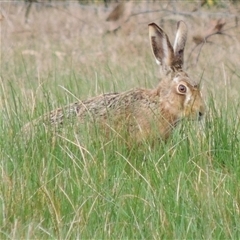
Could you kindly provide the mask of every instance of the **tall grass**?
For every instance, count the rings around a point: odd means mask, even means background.
[[[210,104],[209,111],[214,113],[214,119],[207,117],[201,131],[197,130],[198,126],[185,126],[175,132],[172,140],[165,144],[156,145],[152,148],[147,144],[138,149],[128,149],[114,140],[104,143],[97,135],[93,138],[83,131],[84,144],[80,137],[70,129],[62,137],[53,135],[40,127],[36,130],[34,138],[27,145],[20,141],[22,136],[16,136],[14,131],[18,131],[18,124],[2,121],[1,150],[1,238],[81,238],[163,238],[180,239],[184,238],[233,239],[239,238],[239,157],[239,134],[236,129],[238,119],[234,113],[230,115],[233,120],[231,124],[223,118],[223,113],[216,113]]]
[[[66,40],[64,32],[68,28],[64,25],[57,36],[33,32],[31,44],[28,38],[7,34],[2,43],[9,48],[2,48],[1,84],[0,153],[0,239],[7,239],[122,239],[240,239],[240,196],[239,191],[240,185],[239,110],[239,71],[236,59],[232,60],[226,52],[233,51],[230,38],[221,42],[226,50],[225,57],[215,52],[214,46],[208,47],[202,53],[198,68],[189,70],[194,77],[201,76],[204,70],[202,82],[205,89],[207,112],[203,122],[184,122],[176,129],[168,143],[158,142],[152,145],[147,142],[139,146],[127,146],[122,139],[113,134],[112,139],[104,139],[99,128],[92,126],[75,127],[70,124],[56,132],[46,131],[44,124],[39,124],[27,140],[20,130],[25,123],[36,118],[49,110],[65,105],[71,102],[108,91],[122,91],[136,86],[151,87],[157,84],[153,62],[147,41],[147,31],[133,24],[133,33],[128,35],[123,31],[116,35],[92,36],[90,45],[89,40],[75,35]],[[51,17],[56,18],[56,26],[50,24],[49,28],[58,29],[58,21],[65,19],[55,13]],[[36,25],[44,28],[44,22],[38,22],[37,17],[45,12],[36,14]],[[38,37],[42,38],[47,45],[42,45]],[[224,69],[218,62],[231,67]],[[13,23],[16,19],[10,13]]]

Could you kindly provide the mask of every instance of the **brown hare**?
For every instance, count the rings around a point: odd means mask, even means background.
[[[98,124],[108,131],[114,129],[114,131],[121,130],[125,130],[125,135],[136,140],[137,142],[148,139],[152,136],[165,140],[168,138],[172,131],[182,118],[193,119],[200,119],[204,113],[204,104],[198,84],[190,78],[183,68],[184,49],[187,37],[187,26],[183,21],[179,21],[177,26],[177,30],[174,45],[172,46],[166,33],[154,23],[149,23],[149,37],[152,50],[158,64],[161,65],[161,69],[164,75],[157,87],[154,89],[135,89],[120,93],[108,93],[83,101],[79,101],[63,108],[55,110],[31,123],[29,123],[23,128],[25,129],[32,125],[38,125],[40,121],[46,121],[55,125],[61,125],[69,118],[74,118],[81,122],[85,121]]]

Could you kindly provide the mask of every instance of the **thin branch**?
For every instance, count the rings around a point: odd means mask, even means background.
[[[159,9],[157,10],[149,10],[135,13],[131,14],[131,17],[142,14],[146,14],[158,12],[164,12],[171,13],[175,15],[192,16],[192,17],[197,16],[205,15],[208,16],[225,17],[238,17],[234,14],[233,14],[226,12],[220,12],[216,13],[210,12],[203,12],[199,11],[195,12],[181,12],[165,9]]]
[[[195,43],[196,44],[191,51],[188,59],[190,58],[194,50],[199,46],[200,46],[199,51],[196,58],[196,63],[194,64],[197,64],[203,47],[205,44],[206,43],[211,43],[209,40],[209,38],[215,35],[222,35],[230,37],[232,39],[234,38],[230,35],[225,32],[229,31],[229,30],[237,27],[237,23],[236,21],[235,26],[227,28],[228,29],[223,29],[226,23],[225,20],[221,19],[219,19],[215,21],[217,22],[213,22],[212,26],[205,32],[208,32],[204,36],[199,35],[193,36],[193,40]]]

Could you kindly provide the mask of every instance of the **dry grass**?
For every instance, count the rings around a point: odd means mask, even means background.
[[[184,12],[192,15],[175,15],[170,12],[158,12],[144,13],[132,16],[116,34],[105,34],[109,27],[109,23],[105,21],[110,9],[105,9],[102,5],[94,6],[81,6],[77,3],[66,4],[56,3],[51,8],[41,4],[35,4],[32,8],[28,18],[28,23],[25,23],[25,16],[26,6],[21,3],[1,3],[4,19],[1,23],[1,61],[3,82],[9,81],[18,86],[21,95],[32,109],[31,102],[41,101],[41,95],[37,90],[43,83],[49,91],[62,92],[58,85],[68,86],[69,78],[72,72],[85,76],[84,82],[80,82],[76,79],[77,88],[85,88],[84,93],[69,89],[80,99],[102,92],[101,86],[97,86],[98,79],[102,79],[101,83],[106,87],[106,91],[117,91],[145,85],[149,87],[156,85],[157,81],[157,71],[154,65],[154,61],[148,61],[152,58],[148,41],[148,35],[147,24],[153,21],[161,25],[169,35],[172,40],[177,20],[182,19],[186,21],[189,27],[189,35],[185,57],[188,70],[193,77],[200,79],[203,73],[202,83],[205,92],[209,90],[222,97],[225,93],[226,85],[229,89],[228,96],[230,100],[234,100],[239,91],[237,62],[239,62],[239,54],[240,44],[238,40],[240,35],[239,27],[233,28],[226,32],[230,36],[216,35],[211,38],[212,43],[208,43],[203,46],[199,60],[195,65],[199,47],[189,56],[196,43],[191,40],[194,34],[207,30],[212,18],[219,18],[219,14],[213,12],[224,12],[221,17],[227,20],[225,28],[229,28],[235,26],[235,18],[232,6],[227,6],[223,9],[210,10],[202,9],[200,13],[186,12],[193,8],[193,4],[176,5],[178,12]],[[134,4],[132,12],[137,13],[154,10],[167,7],[167,3],[162,5],[151,3],[143,2]],[[58,72],[64,79],[49,79],[53,71]],[[131,76],[131,72],[138,72],[137,76]],[[24,66],[19,67],[19,59]],[[112,77],[112,71],[118,76]],[[21,74],[13,74],[17,72],[22,70]],[[171,4],[167,9],[172,10]]]
[[[132,10],[134,14],[117,33],[106,33],[112,24],[105,21],[112,8],[106,9],[101,4],[81,6],[76,2],[69,3],[55,2],[51,6],[40,4],[33,4],[27,23],[25,18],[26,6],[22,3],[15,2],[1,3],[1,67],[0,80],[1,108],[0,170],[1,174],[0,195],[0,238],[18,239],[49,238],[65,239],[78,238],[108,238],[201,239],[239,239],[239,172],[239,113],[240,71],[239,67],[240,57],[240,26],[234,27],[239,8],[224,1],[221,7],[203,8],[196,12],[191,12],[197,5],[184,2],[134,2]],[[186,67],[194,78],[201,80],[206,100],[210,107],[203,125],[206,128],[196,133],[192,128],[176,131],[170,142],[156,147],[153,151],[147,144],[142,151],[128,151],[119,143],[111,142],[106,145],[96,139],[88,138],[86,146],[82,146],[78,137],[70,132],[65,138],[58,138],[53,144],[51,137],[39,129],[34,139],[26,146],[20,142],[16,142],[14,136],[21,126],[44,112],[76,100],[110,91],[121,91],[136,87],[154,87],[158,82],[158,72],[150,49],[148,37],[148,22],[155,22],[163,27],[172,41],[176,28],[176,22],[182,18],[189,26],[189,35],[185,53]],[[192,39],[194,35],[207,30],[211,20],[220,17],[226,20],[225,29],[235,27],[225,32],[230,36],[216,35],[208,39],[213,42],[204,44],[196,65],[199,47],[190,54],[195,45]],[[173,14],[175,8],[181,14]],[[157,9],[162,11],[145,13]]]

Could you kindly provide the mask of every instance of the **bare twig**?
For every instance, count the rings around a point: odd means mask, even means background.
[[[142,14],[146,14],[158,12],[170,13],[174,15],[190,16],[193,17],[200,16],[204,16],[202,15],[209,17],[209,16],[220,17],[236,17],[236,14],[232,14],[227,12],[204,12],[200,11],[196,12],[183,12],[171,10],[164,8],[165,9],[152,10],[148,11],[150,10],[135,13],[131,14],[131,17]]]
[[[37,1],[35,0],[27,0],[26,2],[28,3],[27,8],[25,14],[25,23],[29,22],[28,21],[28,17],[30,12],[31,6],[32,8],[32,4],[33,2],[37,3]]]
[[[193,42],[196,44],[192,49],[189,55],[189,59],[190,58],[194,50],[198,47],[200,47],[196,58],[196,63],[194,64],[197,64],[199,59],[200,54],[205,43],[211,43],[213,42],[209,41],[209,38],[215,35],[224,35],[229,37],[231,38],[233,37],[225,32],[227,31],[236,27],[237,27],[236,23],[235,26],[224,29],[222,28],[225,26],[226,22],[224,19],[219,19],[217,20],[212,21],[210,28],[207,30],[205,34],[201,35],[194,35],[193,38]]]

